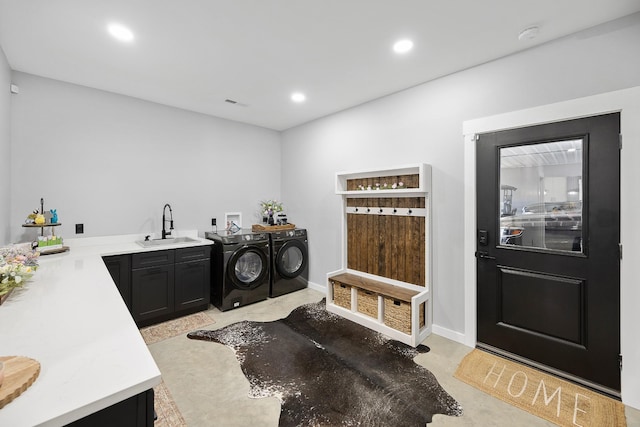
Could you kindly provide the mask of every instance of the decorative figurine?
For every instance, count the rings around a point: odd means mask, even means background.
[[[51,217],[51,223],[54,224],[58,222],[58,216],[56,210],[57,209],[51,209],[50,212],[52,216]]]

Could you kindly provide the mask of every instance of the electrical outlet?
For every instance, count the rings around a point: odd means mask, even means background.
[[[78,234],[83,234],[84,232],[84,225],[82,224],[75,224],[75,233]]]
[[[212,218],[211,220],[211,224],[212,226],[216,226],[217,225],[216,223],[217,219],[216,218]]]

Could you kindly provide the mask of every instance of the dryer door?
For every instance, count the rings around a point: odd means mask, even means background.
[[[304,270],[307,264],[308,256],[307,248],[303,241],[299,240],[290,240],[283,244],[280,248],[277,253],[275,261],[275,266],[278,273],[282,276],[289,279],[294,278],[301,274]]]
[[[254,246],[244,246],[233,253],[229,260],[227,267],[227,274],[232,283],[238,288],[248,290],[253,289],[264,283],[265,278],[268,274],[268,261],[265,252],[259,248]]]

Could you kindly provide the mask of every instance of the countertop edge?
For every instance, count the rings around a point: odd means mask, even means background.
[[[148,390],[161,383],[161,373],[103,262],[102,257],[211,245],[212,241],[197,237],[197,241],[146,248],[139,245],[128,236],[115,236],[107,239],[67,239],[64,244],[70,246],[70,252],[48,255],[40,257],[40,266],[33,279],[18,296],[14,295],[0,308],[0,322],[10,318],[20,326],[16,330],[0,332],[0,341],[9,342],[3,352],[32,355],[43,364],[40,377],[28,390],[0,411],[0,424],[56,426],[70,423]],[[121,369],[125,372],[112,382],[100,369]],[[94,296],[100,303],[93,302],[87,307],[78,308],[78,300]],[[125,347],[131,352],[126,359],[132,362],[128,365],[118,347]],[[78,400],[67,405],[59,403],[61,398],[68,395],[71,401]],[[91,387],[91,402],[83,393]],[[78,377],[78,371],[86,371],[86,378]],[[40,309],[42,318],[30,314]],[[78,382],[77,391],[67,382]],[[109,337],[111,331],[117,332],[117,337]],[[91,317],[92,305],[95,309],[95,317]],[[96,334],[95,341],[86,335]],[[43,411],[39,415],[30,413]],[[96,383],[88,383],[95,378]]]

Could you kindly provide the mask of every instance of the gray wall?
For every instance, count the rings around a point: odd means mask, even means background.
[[[341,268],[340,223],[340,197],[333,193],[336,171],[385,168],[420,162],[431,164],[433,168],[433,245],[434,329],[454,335],[464,333],[463,238],[464,180],[462,123],[466,120],[640,85],[640,13],[520,53],[427,83],[416,87],[283,132],[282,139],[282,194],[285,199],[293,201],[289,214],[305,220],[298,225],[309,228],[310,239],[310,280],[324,286],[326,273]]]
[[[11,175],[10,171],[11,159],[11,129],[10,125],[11,119],[11,95],[10,91],[11,77],[11,71],[4,53],[0,47],[0,244],[9,240],[10,232],[10,227],[11,187]]]
[[[11,193],[11,241],[24,241],[32,239],[33,230],[20,228],[27,214],[39,206],[40,196],[45,198],[45,209],[56,208],[62,225],[57,231],[64,237],[76,237],[74,224],[83,222],[86,236],[160,232],[162,208],[165,203],[172,204],[176,229],[197,229],[201,233],[211,229],[211,217],[217,217],[219,225],[223,225],[225,212],[242,212],[245,227],[256,221],[259,200],[280,197],[280,136],[278,132],[148,102],[132,98],[17,72],[13,72],[13,81],[20,86],[20,94],[13,97],[12,116],[12,179],[15,184]]]

